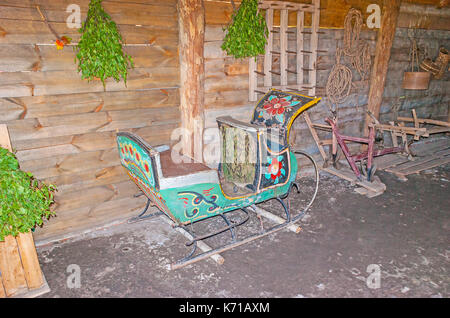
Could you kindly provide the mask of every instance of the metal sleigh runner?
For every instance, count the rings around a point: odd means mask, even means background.
[[[319,179],[318,169],[313,158],[303,152],[293,150],[289,142],[289,133],[293,122],[299,114],[316,104],[321,99],[272,89],[260,99],[255,109],[250,123],[241,122],[228,116],[217,118],[220,135],[221,159],[217,170],[198,162],[174,163],[168,146],[152,147],[137,135],[125,132],[117,132],[117,143],[122,164],[130,177],[149,199],[143,212],[132,220],[139,220],[151,217],[156,214],[145,215],[151,202],[161,211],[157,215],[163,214],[170,219],[172,224],[187,231],[193,239],[185,244],[192,249],[188,255],[171,265],[171,269],[176,269],[276,232],[292,225],[301,219],[313,202],[317,192]],[[291,214],[290,207],[285,201],[293,188],[300,192],[299,186],[296,180],[299,167],[296,155],[302,155],[312,161],[315,172],[315,189],[309,204],[301,211]],[[255,204],[275,198],[281,205],[284,212],[282,222],[278,221],[276,225],[243,238],[237,237],[236,228],[246,222],[258,209]],[[226,232],[231,234],[229,241],[219,247],[199,253],[197,247],[205,239]],[[196,234],[192,229],[195,222],[204,221],[214,217],[220,217],[225,222],[215,230],[205,234]],[[238,211],[242,212],[242,217],[238,220],[232,220],[227,217],[227,212]]]

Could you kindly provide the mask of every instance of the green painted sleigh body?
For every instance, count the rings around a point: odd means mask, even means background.
[[[217,118],[221,139],[221,161],[217,170],[208,168],[195,170],[191,173],[183,173],[165,176],[163,155],[165,159],[171,150],[166,146],[153,148],[137,135],[123,132],[117,134],[117,141],[121,162],[130,177],[152,202],[165,214],[178,224],[187,224],[262,202],[274,198],[286,196],[296,178],[298,167],[297,160],[288,143],[289,133],[293,120],[302,112],[317,103],[321,99],[275,90],[271,90],[257,103],[251,123],[244,123],[227,116]]]

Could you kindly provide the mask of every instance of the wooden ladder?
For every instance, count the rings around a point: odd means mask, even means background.
[[[315,96],[316,82],[316,67],[318,48],[318,42],[320,11],[320,0],[313,0],[311,4],[305,4],[289,2],[273,1],[261,1],[258,6],[260,10],[265,10],[265,18],[269,33],[265,49],[263,73],[257,70],[257,62],[254,57],[249,59],[249,101],[257,101],[257,94],[264,94],[272,88],[306,93],[311,96]],[[296,12],[296,21],[295,32],[290,28],[288,22],[290,12]],[[295,48],[289,48],[288,43],[288,33],[296,33],[296,43]],[[274,10],[280,11],[280,24],[278,30],[274,24]],[[280,58],[280,70],[278,71],[273,69],[273,57],[274,55]],[[279,51],[274,51],[274,33],[279,33],[280,37],[279,42]],[[311,25],[310,30],[305,30],[305,14],[311,14]],[[305,34],[310,34],[309,49],[305,51]],[[289,55],[296,55],[296,60],[295,66],[289,64]],[[288,73],[295,74],[295,83],[289,83],[288,78]],[[273,76],[279,77],[279,85],[273,86]],[[258,86],[258,75],[263,76],[263,86]],[[308,65],[305,67],[304,55],[308,55]],[[303,76],[306,71],[308,76]]]

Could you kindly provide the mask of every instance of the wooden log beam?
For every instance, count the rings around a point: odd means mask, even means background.
[[[378,32],[375,54],[374,63],[370,77],[370,86],[368,98],[368,109],[378,120],[388,68],[392,44],[394,39],[398,16],[400,8],[401,0],[384,0],[383,9],[383,13],[381,21],[381,26]],[[364,131],[365,136],[367,136],[369,131],[368,126],[371,122],[371,118],[368,114],[366,117]]]
[[[183,154],[197,160],[202,161],[202,139],[204,124],[204,89],[205,75],[204,52],[205,20],[205,10],[203,0],[180,0],[178,3],[180,66],[180,102],[181,124],[188,134],[187,138],[183,138]]]

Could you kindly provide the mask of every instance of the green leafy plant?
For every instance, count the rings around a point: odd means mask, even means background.
[[[129,67],[134,67],[134,63],[132,57],[124,53],[122,48],[123,40],[115,22],[111,18],[105,11],[101,4],[102,0],[91,0],[88,11],[87,17],[79,31],[81,35],[78,45],[74,47],[78,61],[78,71],[81,72],[82,78],[90,80],[96,79],[100,79],[105,87],[105,80],[110,77],[114,78],[118,83],[122,77],[126,85],[126,83]]]
[[[32,229],[38,225],[42,225],[44,217],[48,218],[55,213],[50,210],[50,205],[54,202],[53,197],[53,193],[56,189],[54,185],[47,185],[40,182],[33,178],[32,174],[21,170],[18,162],[14,154],[4,148],[0,147],[0,241],[3,241],[5,236],[10,235],[15,236],[21,233],[25,233]]]
[[[264,16],[258,11],[258,0],[243,0],[237,12],[234,11],[231,24],[226,28],[227,32],[221,47],[227,54],[236,58],[256,57],[257,56],[265,53],[266,39],[268,35],[268,31]]]

